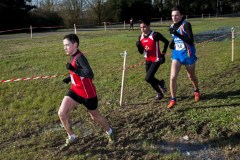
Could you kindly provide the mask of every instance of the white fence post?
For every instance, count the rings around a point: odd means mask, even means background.
[[[125,29],[125,20],[124,22],[124,31]]]
[[[232,36],[232,61],[234,61],[234,27],[231,28]]]
[[[30,24],[30,34],[32,40],[32,26]]]
[[[126,67],[126,63],[127,51],[124,51],[124,53],[120,53],[120,55],[124,57],[123,67],[122,78],[121,88],[120,101],[120,106],[122,106],[123,97],[124,85],[125,73]]]
[[[75,34],[77,34],[76,25],[74,23],[74,30]]]
[[[106,33],[106,22],[104,22],[104,27]]]

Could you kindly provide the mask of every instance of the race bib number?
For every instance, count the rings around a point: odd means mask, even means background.
[[[76,84],[72,75],[70,75],[71,81],[72,84],[76,85]]]
[[[185,50],[185,46],[184,43],[175,43],[175,49],[178,50]]]

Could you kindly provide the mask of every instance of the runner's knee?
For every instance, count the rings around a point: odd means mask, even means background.
[[[146,75],[145,80],[146,82],[151,83],[152,79],[151,77],[147,76]]]
[[[66,118],[67,114],[66,113],[59,109],[58,114],[59,118],[62,119]]]
[[[94,121],[99,122],[101,120],[101,116],[99,115],[91,115],[91,117]]]
[[[171,81],[176,81],[177,80],[177,76],[175,75],[171,75],[170,80]]]
[[[191,81],[195,81],[196,80],[196,76],[194,75],[188,75],[188,77]]]

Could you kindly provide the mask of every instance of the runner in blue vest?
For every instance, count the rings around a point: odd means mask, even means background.
[[[172,107],[176,104],[177,78],[177,77],[182,65],[184,65],[187,71],[188,77],[191,81],[193,85],[194,89],[194,94],[195,102],[198,102],[200,99],[200,94],[198,84],[198,80],[195,73],[195,64],[197,60],[196,54],[195,56],[196,50],[194,44],[193,34],[191,24],[185,20],[183,7],[177,6],[172,9],[172,16],[173,24],[171,25],[169,30],[171,35],[172,35],[173,39],[170,43],[169,47],[172,49],[172,62],[171,66],[170,85],[171,99],[169,104],[166,108],[174,108]]]

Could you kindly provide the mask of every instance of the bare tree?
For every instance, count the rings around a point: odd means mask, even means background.
[[[86,0],[62,0],[62,1],[59,7],[59,12],[61,16],[62,16],[64,20],[66,25],[71,26],[74,24],[80,24],[84,17],[84,13],[86,9]]]
[[[43,10],[49,12],[57,11],[57,7],[61,0],[36,0],[35,2],[38,8]]]
[[[102,16],[104,7],[104,2],[105,4],[106,0],[87,0],[89,6],[94,12],[97,18],[98,24],[101,24],[102,20]]]

